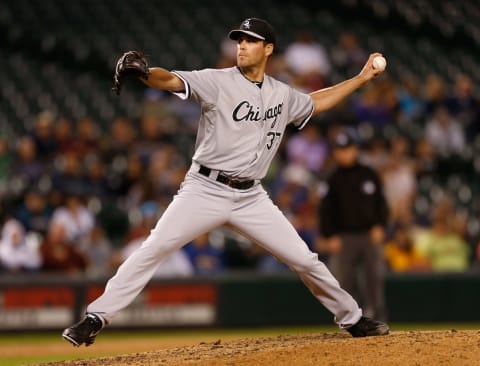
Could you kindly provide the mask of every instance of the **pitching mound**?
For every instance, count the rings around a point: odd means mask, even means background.
[[[201,365],[216,366],[225,365],[264,366],[323,365],[383,365],[420,365],[424,366],[435,365],[478,365],[480,361],[480,331],[474,330],[452,331],[394,332],[388,336],[364,338],[352,338],[346,333],[331,333],[312,335],[283,336],[263,338],[250,338],[224,342],[220,341],[203,343],[193,346],[89,360],[49,363],[50,366],[88,366],[123,365],[127,366],[163,365]]]

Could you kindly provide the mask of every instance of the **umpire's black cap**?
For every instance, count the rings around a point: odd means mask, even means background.
[[[348,129],[344,129],[339,131],[333,136],[331,143],[332,148],[345,148],[354,145],[358,145],[358,143],[357,139],[352,131]]]
[[[271,24],[266,21],[262,19],[256,18],[248,18],[241,23],[238,29],[230,31],[228,35],[231,40],[238,40],[241,34],[246,34],[252,37],[271,43],[275,44],[276,40],[274,30]]]

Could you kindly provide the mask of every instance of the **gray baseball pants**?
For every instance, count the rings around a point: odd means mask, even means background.
[[[104,293],[87,307],[87,313],[97,313],[110,323],[116,313],[129,305],[148,283],[162,259],[200,235],[224,224],[231,226],[237,231],[263,247],[279,260],[285,263],[297,274],[312,293],[334,316],[334,321],[342,328],[348,328],[360,319],[362,312],[357,303],[350,294],[343,290],[327,268],[309,248],[279,209],[275,206],[259,182],[249,189],[241,190],[232,188],[214,180],[218,172],[212,171],[209,178],[198,173],[198,166],[194,163],[181,186],[179,191],[148,237],[138,249],[127,258],[107,284]]]

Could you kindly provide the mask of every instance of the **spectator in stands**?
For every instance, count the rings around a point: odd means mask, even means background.
[[[57,144],[57,154],[60,156],[68,152],[76,152],[76,143],[75,139],[73,135],[73,130],[72,121],[67,118],[63,117],[58,119],[55,123],[54,130],[55,139]]]
[[[106,168],[104,160],[97,154],[92,153],[87,157],[85,159],[85,175],[84,179],[85,185],[85,193],[89,196],[101,198],[109,197],[112,192],[112,188],[106,174]]]
[[[28,272],[38,270],[43,262],[38,248],[39,243],[35,241],[35,238],[28,240],[24,229],[20,222],[14,219],[9,219],[4,224],[0,241],[0,268],[2,267],[11,272]]]
[[[462,125],[467,126],[474,121],[478,119],[478,104],[479,102],[474,93],[473,83],[471,77],[466,74],[460,74],[456,76],[454,85],[452,91],[447,94],[446,105],[451,115],[459,121]]]
[[[434,111],[440,107],[445,105],[446,99],[446,93],[447,88],[444,80],[441,76],[437,74],[431,73],[426,76],[423,86],[423,98],[425,101],[425,110],[427,114],[431,114]]]
[[[379,129],[393,121],[393,109],[396,98],[394,95],[395,91],[390,88],[390,84],[375,83],[366,87],[354,100],[351,106],[353,109],[356,123],[367,123],[373,126],[374,128]]]
[[[424,116],[425,110],[425,102],[421,95],[421,89],[419,85],[419,82],[415,76],[411,74],[407,74],[402,76],[397,85],[397,96],[400,115],[400,119],[404,119],[408,121],[418,122]]]
[[[298,211],[300,205],[307,200],[309,192],[308,189],[313,181],[313,175],[308,169],[301,165],[291,164],[286,166],[285,166],[276,182],[276,186],[272,188],[273,196],[279,207],[291,222],[295,221],[294,217]]]
[[[469,210],[461,209],[455,211],[451,220],[451,228],[452,232],[459,236],[465,243],[467,243],[469,255],[469,266],[475,261],[476,245],[478,238],[478,234],[473,234],[469,229],[469,222],[470,217],[468,211]]]
[[[464,132],[461,125],[453,118],[446,107],[442,106],[435,109],[432,119],[426,124],[425,133],[426,138],[435,150],[438,156],[445,159],[462,153],[465,147],[465,139]]]
[[[287,64],[293,73],[298,79],[298,86],[308,91],[313,91],[325,87],[327,84],[326,80],[331,68],[331,64],[328,56],[323,46],[315,40],[314,35],[307,31],[302,31],[297,33],[295,41],[286,48],[284,57]]]
[[[360,153],[359,160],[364,164],[368,166],[378,172],[383,168],[387,162],[389,155],[387,147],[387,143],[386,139],[380,136],[374,136],[366,142],[365,147]]]
[[[148,167],[146,162],[144,162],[138,155],[131,155],[128,160],[126,175],[121,187],[125,192],[124,198],[127,211],[128,210],[138,208],[143,202],[147,201],[156,200],[154,183],[149,175],[145,173]]]
[[[297,164],[303,166],[314,173],[319,173],[322,169],[325,161],[328,155],[328,147],[326,142],[323,138],[318,128],[315,124],[309,124],[303,129],[294,135],[288,140],[286,149],[288,161],[289,164]]]
[[[163,201],[165,206],[170,202],[172,195],[176,193],[183,179],[184,175],[188,170],[183,160],[174,145],[166,144],[163,147],[158,149],[151,154],[151,158],[149,159],[148,176],[153,186],[155,196],[156,196]]]
[[[143,176],[146,163],[136,154],[130,154],[125,156],[115,155],[110,162],[111,174],[112,172],[111,180],[112,188],[116,196],[126,196],[131,188],[141,180]]]
[[[434,147],[432,145],[425,137],[420,137],[416,142],[414,156],[415,173],[417,181],[424,176],[432,176],[437,170],[437,164],[438,166],[437,158]]]
[[[152,153],[156,151],[161,148],[164,141],[160,124],[162,123],[159,118],[153,115],[142,115],[140,122],[140,134],[134,146],[134,152],[147,162],[150,158]]]
[[[432,217],[432,223],[430,228],[422,232],[417,235],[414,242],[419,251],[429,260],[432,270],[436,272],[461,272],[468,269],[470,253],[468,245],[463,238],[454,231],[452,227],[452,220],[454,216],[454,210],[452,201],[447,198],[443,198],[436,203],[432,209],[431,213]]]
[[[74,245],[84,238],[89,237],[94,226],[94,216],[88,209],[83,202],[80,194],[73,191],[65,192],[63,205],[56,208],[53,213],[50,226],[54,227],[55,231],[59,231],[58,227],[61,227],[64,232],[66,242]]]
[[[32,135],[35,145],[38,156],[42,161],[46,161],[52,158],[57,152],[58,146],[54,133],[54,118],[52,113],[48,111],[43,111],[37,115],[36,119],[34,123],[34,129]]]
[[[57,157],[55,163],[55,170],[52,175],[52,179],[53,187],[60,188],[65,191],[76,192],[80,194],[86,194],[86,183],[83,168],[83,160],[76,152],[68,151]]]
[[[87,274],[93,277],[102,276],[111,274],[111,260],[113,252],[113,246],[109,239],[106,236],[102,227],[96,222],[94,226],[90,232],[89,236],[82,238],[79,244],[79,249],[87,259],[88,265],[86,269]]]
[[[279,185],[274,195],[274,199],[277,206],[288,219],[292,223],[296,221],[295,218],[295,200],[296,192],[298,189],[295,185],[284,183]]]
[[[194,269],[196,274],[214,274],[222,272],[226,267],[225,259],[223,250],[212,245],[210,242],[208,232],[198,237],[183,248],[187,255]]]
[[[217,63],[216,68],[226,68],[236,66],[236,44],[232,40],[227,37],[222,39],[220,46],[220,54]]]
[[[108,177],[109,185],[114,195],[121,196],[125,195],[128,190],[127,174],[128,161],[130,157],[132,148],[136,141],[137,133],[130,119],[125,117],[117,117],[111,123],[109,132],[103,138],[101,142],[101,150],[99,156],[105,164],[105,168],[108,173]]]
[[[130,213],[130,222],[129,229],[127,233],[125,238],[127,243],[129,242],[147,237],[150,232],[156,223],[156,222],[161,215],[163,210],[156,201],[150,200],[146,200],[141,203],[137,208],[133,209]]]
[[[23,198],[23,201],[16,210],[15,217],[20,221],[27,232],[34,232],[43,236],[46,234],[52,214],[52,209],[48,203],[45,193],[34,187],[27,190]]]
[[[271,55],[271,58],[266,66],[266,74],[270,75],[281,81],[291,85],[295,85],[295,75],[293,75],[286,61],[283,53],[280,53]]]
[[[312,251],[315,251],[315,246],[318,236],[318,210],[320,198],[318,194],[318,186],[315,184],[310,184],[307,188],[307,195],[303,201],[298,202],[296,210],[297,223],[294,225],[301,238],[302,238]]]
[[[38,156],[34,140],[29,136],[25,135],[18,139],[16,147],[15,156],[11,166],[11,177],[16,179],[17,183],[22,185],[21,189],[25,189],[26,187],[37,183],[40,178],[45,171],[45,167]]]
[[[398,225],[395,229],[392,238],[385,244],[385,255],[389,268],[394,272],[422,272],[430,270],[430,264],[427,258],[421,254],[419,250],[414,245],[409,228],[408,226],[402,225]]]
[[[167,135],[165,141],[170,143],[174,143],[184,138],[188,138],[193,141],[195,137],[197,129],[197,123],[200,113],[200,109],[198,105],[192,101],[181,101],[177,98],[173,98],[166,92],[156,89],[147,89],[145,95],[144,104],[158,104],[161,106],[167,106],[161,109],[168,110],[167,116],[163,116],[161,121],[163,133]],[[165,123],[166,119],[169,123]]]
[[[8,180],[10,176],[11,167],[13,159],[13,155],[10,149],[9,143],[7,138],[3,136],[0,136],[0,198],[2,194],[6,189],[6,185]]]
[[[123,117],[117,117],[111,122],[109,131],[103,138],[101,142],[101,156],[111,171],[115,178],[124,174],[126,169],[126,163],[129,153],[137,139],[137,132],[129,118]]]
[[[340,35],[336,44],[333,48],[331,54],[334,65],[339,71],[345,75],[350,75],[354,73],[354,70],[359,70],[368,58],[368,54],[360,44],[356,35],[352,32],[344,31]]]
[[[42,270],[48,272],[84,273],[88,265],[87,259],[81,252],[79,248],[71,243],[68,236],[67,229],[61,222],[52,222],[48,230],[47,235],[40,248],[43,261]]]
[[[76,124],[76,132],[75,141],[76,149],[78,156],[82,158],[91,153],[96,153],[100,146],[100,133],[98,124],[93,118],[89,117],[85,117],[78,120]]]
[[[344,100],[331,110],[326,112],[325,116],[320,116],[316,118],[325,118],[325,121],[328,121],[327,125],[327,129],[330,130],[336,126],[355,126],[360,123],[357,118],[356,111],[352,106],[355,102],[351,99],[346,99],[348,100]]]
[[[392,138],[386,162],[380,169],[380,173],[383,183],[385,196],[387,200],[389,208],[391,221],[395,223],[407,223],[412,221],[413,202],[416,192],[415,165],[409,154],[409,141],[403,136],[399,135]]]

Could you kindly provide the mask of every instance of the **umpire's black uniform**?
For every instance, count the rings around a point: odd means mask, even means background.
[[[329,260],[330,268],[344,289],[349,292],[361,303],[363,299],[365,315],[380,319],[386,319],[386,314],[384,300],[384,272],[383,241],[382,234],[376,243],[372,238],[372,231],[380,231],[383,235],[388,216],[388,209],[383,193],[381,182],[376,172],[358,162],[358,148],[354,140],[348,133],[341,132],[335,136],[333,143],[333,155],[338,165],[327,181],[319,211],[319,225],[322,236],[329,240],[333,238],[341,245],[332,251]],[[359,297],[358,285],[362,288],[363,298]]]

